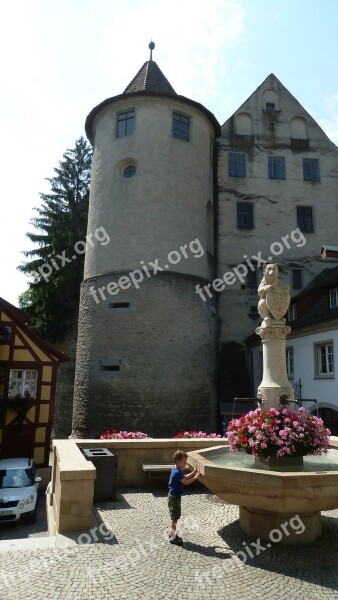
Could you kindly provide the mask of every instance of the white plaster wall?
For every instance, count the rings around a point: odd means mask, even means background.
[[[319,408],[322,407],[332,408],[338,411],[338,330],[332,329],[310,334],[304,334],[300,337],[292,337],[292,332],[287,338],[286,347],[293,347],[294,361],[294,378],[289,380],[292,385],[301,379],[302,386],[302,397],[309,399],[317,399]],[[334,352],[334,378],[317,378],[315,368],[315,355],[314,344],[328,341],[333,340]],[[259,355],[262,350],[260,346],[256,346],[252,348],[253,366],[253,370],[254,392],[255,394],[259,383]],[[305,406],[310,407],[307,403]]]
[[[105,246],[96,245],[87,249],[84,278],[115,271],[126,271],[140,267],[140,261],[148,262],[160,258],[159,265],[168,264],[167,254],[198,238],[206,252],[202,258],[197,258],[187,249],[189,257],[170,267],[173,271],[207,277],[208,271],[206,251],[207,239],[206,209],[208,201],[213,202],[212,162],[210,158],[210,145],[214,138],[213,127],[203,112],[187,103],[173,99],[141,96],[131,98],[127,96],[103,109],[95,119],[93,128],[95,133],[88,229],[88,233],[93,233],[99,226],[104,226],[110,237],[110,243]],[[136,116],[134,135],[116,139],[116,113],[135,108]],[[191,117],[191,134],[189,142],[174,138],[171,131],[173,110]],[[119,164],[128,157],[137,164],[137,175],[128,179],[122,176]]]

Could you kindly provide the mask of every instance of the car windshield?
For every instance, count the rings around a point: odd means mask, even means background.
[[[32,473],[30,469],[8,469],[6,470],[0,470],[0,489],[9,488],[16,488],[27,487],[32,486],[34,482],[32,477]]]

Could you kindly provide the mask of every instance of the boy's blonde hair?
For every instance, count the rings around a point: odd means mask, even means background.
[[[177,450],[174,454],[173,457],[173,461],[174,459],[175,464],[183,459],[189,458],[188,457],[187,453],[181,450]]]

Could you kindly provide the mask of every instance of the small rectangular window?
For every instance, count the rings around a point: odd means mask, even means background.
[[[269,179],[275,179],[284,180],[286,179],[285,166],[285,157],[277,156],[268,156],[268,173]]]
[[[315,347],[315,375],[318,377],[334,377],[334,362],[333,341],[323,342],[314,345]]]
[[[297,225],[302,232],[312,232],[314,231],[313,220],[312,207],[308,207],[298,206],[297,209]]]
[[[292,285],[293,289],[302,289],[302,270],[300,269],[293,269],[292,272]]]
[[[268,103],[267,101],[266,106],[266,111],[269,112],[275,112],[275,103]]]
[[[177,138],[182,140],[189,141],[190,129],[190,121],[189,117],[173,111],[172,130],[173,137]]]
[[[270,122],[269,121],[268,126],[269,131],[274,131],[275,129],[275,124],[274,122]]]
[[[288,378],[293,378],[294,374],[294,358],[293,347],[290,347],[286,348],[286,365]]]
[[[334,308],[338,307],[338,288],[335,289],[330,291],[329,296],[330,304],[330,308]]]
[[[290,306],[287,313],[287,320],[290,321],[295,320],[297,317],[297,313],[296,304],[292,304],[294,305],[290,305]]]
[[[229,176],[236,177],[246,177],[246,154],[242,153],[229,152]]]
[[[246,283],[248,287],[257,287],[257,262],[253,261],[250,261],[253,267],[256,267],[252,270],[248,265],[248,272],[246,278]],[[250,307],[250,312],[252,312],[251,309],[253,307]],[[255,306],[256,310],[257,313],[257,306]]]
[[[19,395],[23,396],[28,393],[31,398],[34,399],[36,398],[37,387],[38,371],[34,370],[29,370],[14,369],[10,370],[9,383],[9,396],[12,397]]]
[[[250,229],[254,228],[253,209],[253,203],[239,202],[237,204],[237,228]]]
[[[319,159],[307,158],[303,158],[303,175],[304,181],[320,182],[319,162]]]
[[[8,343],[10,339],[11,335],[11,326],[3,325],[5,324],[0,324],[0,343]]]
[[[134,109],[124,112],[118,113],[117,118],[117,130],[116,134],[118,138],[132,135],[134,133],[135,121],[135,110]]]
[[[114,372],[120,371],[120,365],[102,365],[100,366],[101,370],[108,371],[116,371]]]

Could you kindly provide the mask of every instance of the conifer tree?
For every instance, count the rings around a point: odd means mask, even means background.
[[[29,287],[19,298],[20,307],[31,317],[30,324],[40,335],[52,341],[59,339],[67,330],[77,315],[80,289],[83,273],[85,242],[87,223],[92,150],[82,136],[75,144],[74,149],[67,149],[58,167],[54,169],[54,176],[47,179],[51,188],[49,194],[40,194],[42,201],[41,207],[35,209],[39,215],[30,220],[37,232],[27,233],[27,237],[38,246],[22,253],[30,259],[17,268],[32,277]]]

